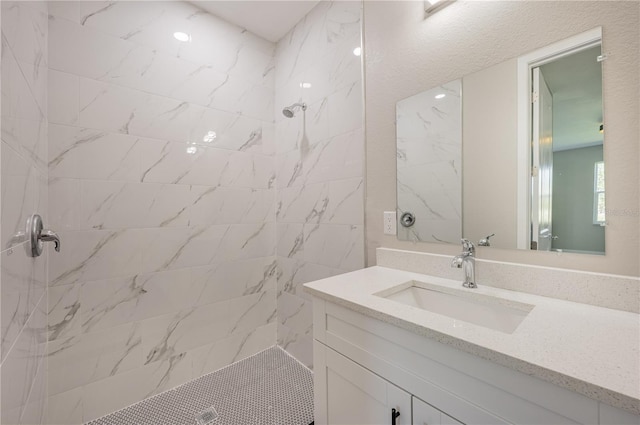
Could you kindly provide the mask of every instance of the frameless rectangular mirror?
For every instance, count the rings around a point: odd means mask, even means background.
[[[605,196],[603,148],[604,129],[602,103],[601,28],[589,31],[423,92],[398,102],[396,107],[397,149],[398,237],[403,240],[456,243],[463,237],[499,248],[604,254]]]

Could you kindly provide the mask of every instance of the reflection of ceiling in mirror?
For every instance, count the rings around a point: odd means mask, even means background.
[[[573,149],[601,144],[603,140],[603,134],[599,132],[599,127],[602,122],[602,77],[601,64],[596,60],[601,51],[600,46],[596,46],[556,60],[540,67],[541,70],[553,96],[553,138],[554,151]]]

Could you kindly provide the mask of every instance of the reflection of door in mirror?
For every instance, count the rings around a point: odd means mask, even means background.
[[[603,159],[602,102],[602,78],[601,65],[598,59],[601,53],[600,44],[567,52],[532,69],[532,144],[531,245],[533,249],[600,254],[604,253],[604,217],[597,218],[597,210],[604,207],[603,170],[598,180],[598,165]]]
[[[604,254],[604,218],[597,210],[604,210],[604,165],[598,170],[596,163],[603,161],[602,60],[607,57],[601,51],[602,29],[599,27],[518,57],[518,214],[518,247],[549,251],[564,251],[578,253]],[[601,179],[595,178],[599,172]]]
[[[553,203],[552,220],[554,224],[553,234],[558,236],[552,243],[552,250],[558,250],[597,254],[603,254],[605,250],[604,216],[598,217],[597,210],[604,210],[603,138],[604,134],[602,104],[602,68],[598,58],[601,53],[600,44],[546,64],[541,67],[554,94],[554,125],[553,156],[554,160],[553,181]]]
[[[554,236],[552,232],[552,195],[553,187],[552,183],[553,171],[553,97],[539,67],[535,67],[533,71],[532,116],[532,128],[533,132],[532,143],[532,214],[532,235],[531,248],[539,250],[550,251]]]

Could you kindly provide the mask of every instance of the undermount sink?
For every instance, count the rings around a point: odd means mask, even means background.
[[[535,306],[481,294],[474,294],[468,291],[462,291],[418,281],[410,281],[374,295],[454,319],[453,327],[461,327],[465,325],[456,321],[461,321],[507,333],[513,333],[524,319]]]

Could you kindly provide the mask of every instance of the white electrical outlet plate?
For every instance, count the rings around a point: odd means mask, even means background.
[[[384,213],[383,222],[384,234],[391,235],[397,235],[397,222],[396,211],[385,211]]]

